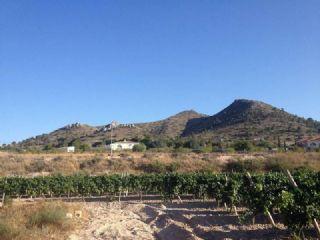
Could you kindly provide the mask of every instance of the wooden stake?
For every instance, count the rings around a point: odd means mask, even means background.
[[[4,206],[5,198],[5,194],[6,196],[5,191],[5,189],[2,195],[2,198],[0,207],[3,207]],[[7,180],[5,180],[5,185],[7,182]]]
[[[320,237],[320,230],[319,225],[316,219],[314,217],[313,222],[313,224],[317,232],[318,237]]]
[[[248,172],[246,172],[246,174],[249,180],[251,186],[255,185],[254,184],[252,180],[251,174]]]
[[[226,211],[228,211],[228,208],[226,203],[224,201],[224,206]]]
[[[238,216],[238,214],[236,206],[233,206],[233,210],[234,210],[236,216]]]
[[[266,213],[270,223],[271,223],[274,228],[278,228],[277,227],[271,214],[267,209],[267,212]]]
[[[287,175],[291,184],[296,188],[298,188],[298,185],[296,183],[289,170],[287,168],[286,173]]]

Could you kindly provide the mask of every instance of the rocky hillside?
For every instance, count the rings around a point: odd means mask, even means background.
[[[229,106],[218,113],[212,116],[195,119],[191,119],[187,124],[182,136],[198,135],[199,136],[223,139],[266,139],[273,141],[279,137],[285,140],[292,141],[297,138],[307,135],[313,135],[318,133],[320,128],[320,123],[310,119],[305,119],[292,114],[287,113],[283,109],[279,109],[263,102],[241,99],[240,100],[236,100]]]
[[[192,119],[206,117],[206,115],[198,113],[192,110],[184,111],[177,114],[166,119],[158,121],[146,123],[128,124],[116,124],[112,129],[112,137],[117,140],[138,138],[142,138],[149,136],[152,138],[165,137],[170,138],[179,137],[185,129],[188,122]],[[19,143],[20,146],[25,147],[36,147],[51,144],[55,147],[61,147],[69,144],[78,139],[82,142],[94,146],[98,144],[107,142],[110,138],[111,134],[110,124],[101,126],[94,127],[87,125],[76,123],[77,124],[72,124],[47,134],[40,135],[32,138],[27,139]]]
[[[239,99],[235,101],[228,107],[213,116],[209,116],[198,113],[192,110],[182,112],[163,120],[148,123],[128,124],[114,124],[112,132],[113,139],[140,139],[148,136],[152,138],[165,138],[186,137],[195,136],[200,138],[219,140],[229,140],[246,139],[255,140],[264,139],[275,143],[280,136],[282,140],[294,142],[298,138],[310,135],[315,135],[319,133],[320,123],[311,119],[305,119],[288,113],[281,109],[276,108],[263,102]],[[50,144],[56,147],[66,146],[76,140],[95,146],[103,144],[109,140],[111,135],[110,124],[108,125],[94,127],[77,123],[62,128],[48,134],[44,134],[33,138],[28,139],[19,143],[20,147],[42,147],[45,145]]]

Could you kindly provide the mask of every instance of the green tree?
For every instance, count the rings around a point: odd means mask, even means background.
[[[140,144],[134,145],[133,150],[135,152],[142,152],[146,151],[146,145],[142,143],[138,143]]]
[[[80,145],[79,150],[83,152],[88,151],[89,151],[91,147],[90,146],[89,144],[84,143]]]
[[[253,147],[251,143],[247,141],[239,141],[235,143],[234,144],[233,146],[236,151],[248,151],[246,152],[252,151]]]
[[[50,142],[49,144],[45,145],[43,149],[45,151],[49,151],[53,150],[53,146]]]

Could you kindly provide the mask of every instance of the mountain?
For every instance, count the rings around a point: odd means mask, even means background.
[[[198,136],[214,138],[240,139],[266,139],[273,141],[280,137],[285,140],[294,141],[295,139],[305,135],[313,135],[318,133],[320,128],[320,123],[310,119],[305,119],[286,112],[282,109],[279,109],[263,102],[243,99],[239,99],[234,101],[232,104],[218,113],[212,116],[195,119],[190,120],[182,134],[182,136],[198,135]]]
[[[158,121],[146,123],[128,124],[113,123],[112,132],[112,138],[117,140],[138,138],[142,138],[149,136],[153,138],[162,137],[172,138],[180,136],[184,130],[189,120],[204,117],[206,117],[206,115],[198,113],[193,110],[187,110],[179,113],[166,119]],[[31,138],[25,140],[17,144],[22,147],[41,147],[50,144],[57,147],[65,146],[78,139],[82,142],[95,146],[97,144],[110,140],[111,134],[111,124],[95,127],[79,123],[75,123],[56,130],[48,134],[44,134]]]
[[[233,141],[240,139],[247,139],[252,140],[263,139],[276,143],[279,137],[284,141],[293,142],[298,138],[305,136],[315,135],[319,133],[320,123],[311,119],[306,119],[286,112],[263,102],[243,99],[239,99],[234,101],[231,105],[214,115],[210,116],[198,113],[192,110],[182,112],[163,120],[148,123],[126,124],[112,123],[112,138],[117,140],[128,139],[141,139],[147,136],[154,139],[158,138],[195,137],[220,141],[225,139]],[[22,141],[18,145],[22,147],[42,147],[48,144],[51,144],[56,147],[66,146],[76,140],[95,146],[107,142],[111,136],[111,124],[100,126],[92,126],[76,123],[59,129],[55,131]]]
[[[61,146],[66,145],[76,139],[84,139],[89,136],[93,134],[97,131],[97,128],[85,124],[75,123],[74,123],[61,128],[54,131],[48,134],[44,134],[24,140],[17,145],[24,147],[44,146],[50,144],[54,146]]]

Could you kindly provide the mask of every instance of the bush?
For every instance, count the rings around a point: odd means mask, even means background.
[[[138,143],[140,144],[134,145],[133,150],[135,152],[142,152],[146,151],[146,145],[142,143]]]
[[[38,159],[34,160],[29,166],[26,166],[26,170],[30,172],[41,172],[47,169],[48,167],[44,160],[42,159]]]
[[[257,160],[242,160],[244,161],[238,160],[240,161],[231,161],[227,163],[226,164],[224,167],[224,171],[229,172],[247,172],[245,171],[254,172],[261,171],[263,168],[261,161]]]
[[[276,159],[271,159],[267,161],[266,160],[264,168],[266,170],[264,171],[281,172],[286,169],[292,169],[292,167],[287,163],[283,161]]]
[[[170,163],[167,167],[166,165],[166,171],[169,172],[174,172],[179,171],[177,170],[181,167],[180,163],[176,162],[172,162],[174,163]]]
[[[233,146],[236,151],[248,151],[246,152],[252,151],[253,148],[252,144],[247,141],[239,141],[235,143],[234,144]]]
[[[139,165],[138,169],[144,171],[146,173],[164,173],[166,170],[166,165],[158,161],[154,161],[156,162],[148,163],[143,163]]]
[[[235,149],[231,147],[226,148],[225,150],[221,150],[224,152],[229,153],[234,153],[235,151]]]
[[[16,236],[17,238],[18,233],[17,231],[7,224],[3,222],[0,222],[0,239],[3,240],[8,240],[15,239]]]
[[[89,168],[95,166],[101,162],[103,160],[99,157],[94,157],[93,159],[85,161],[79,164],[81,165],[79,165],[80,169],[82,169]]]
[[[188,148],[179,147],[179,148],[174,149],[174,152],[177,153],[190,153],[192,150]]]
[[[29,226],[36,226],[40,228],[41,228],[48,225],[55,226],[60,228],[66,225],[66,211],[63,207],[59,206],[44,206],[32,215],[29,218]]]
[[[159,161],[154,161],[156,162],[148,163],[143,163],[139,165],[138,169],[143,171],[146,173],[160,173],[171,172],[175,172],[180,168],[180,164],[177,162],[170,163],[169,165],[164,164]]]

